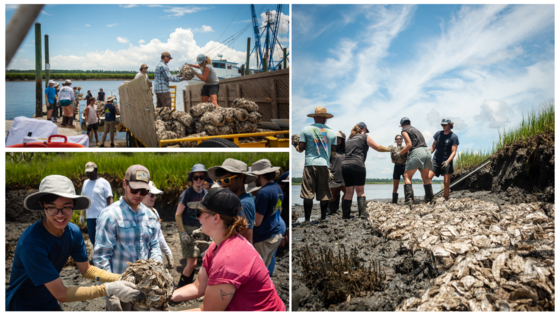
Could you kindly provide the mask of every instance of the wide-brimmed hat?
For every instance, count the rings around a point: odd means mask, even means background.
[[[157,188],[153,182],[154,181],[150,181],[149,184],[149,193],[154,194],[161,194],[164,192],[158,189]]]
[[[88,172],[92,172],[96,169],[98,168],[96,164],[93,162],[88,162],[87,164],[86,162],[85,169],[86,174]]]
[[[260,186],[256,186],[256,182],[252,182],[248,184],[245,184],[245,189],[246,193],[251,193],[255,191],[260,190],[261,188]]]
[[[116,96],[109,96],[107,99],[107,103],[109,101],[113,101],[117,99]]]
[[[150,175],[149,170],[145,167],[141,165],[133,165],[128,168],[125,174],[125,180],[128,181],[129,185],[132,189],[145,189],[149,190]]]
[[[231,173],[241,174],[245,175],[244,185],[245,184],[255,181],[258,177],[248,172],[248,168],[246,163],[242,161],[231,158],[227,158],[221,166],[216,166],[209,168],[208,173],[211,179],[217,180],[216,170],[223,169]]]
[[[191,169],[187,177],[187,182],[192,181],[192,174],[196,172],[205,172],[207,178],[209,175],[209,174],[208,170],[206,170],[204,165],[202,164],[195,164]]]
[[[273,167],[271,163],[268,159],[261,159],[251,165],[251,170],[250,172],[255,175],[261,175],[269,173],[275,172],[281,168],[279,167]]]
[[[53,84],[53,86],[56,82],[53,80],[49,80],[48,84],[51,85],[49,84]]]
[[[326,108],[322,107],[316,107],[314,113],[306,115],[309,117],[321,117],[332,118],[333,116],[332,114],[328,113],[327,114]]]
[[[241,209],[242,205],[239,198],[236,194],[231,191],[227,189],[221,188],[211,188],[201,201],[197,202],[190,202],[186,204],[190,209],[194,209],[209,210],[218,214],[227,215],[232,217],[237,216],[240,209]]]
[[[71,85],[72,83],[70,79],[66,79],[68,80],[65,80],[64,85]]]
[[[44,208],[39,204],[39,200],[45,195],[52,194],[65,198],[69,198],[76,201],[74,208],[76,210],[85,210],[89,208],[91,203],[89,198],[84,196],[76,195],[75,188],[71,180],[65,176],[57,175],[51,175],[44,178],[40,183],[39,192],[37,192],[27,196],[24,201],[24,207],[29,210],[34,211],[40,211]]]

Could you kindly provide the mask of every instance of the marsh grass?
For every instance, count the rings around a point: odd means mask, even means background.
[[[221,165],[225,159],[232,158],[244,161],[248,166],[260,159],[269,159],[273,166],[280,166],[284,172],[289,169],[289,153],[223,153],[219,152],[207,153],[90,153],[35,153],[31,161],[19,162],[13,162],[6,155],[6,188],[15,187],[20,188],[24,187],[37,188],[45,176],[57,174],[65,176],[73,180],[79,179],[85,176],[84,168],[87,162],[92,161],[96,163],[100,174],[110,174],[115,177],[123,178],[128,167],[135,164],[140,164],[146,167],[150,172],[151,179],[159,189],[163,190],[167,188],[180,187],[187,183],[187,174],[195,163],[203,163],[207,169],[217,165]]]
[[[554,102],[543,103],[540,109],[535,109],[526,114],[523,114],[521,123],[516,127],[506,130],[498,131],[499,137],[497,144],[494,141],[490,149],[474,151],[475,150],[467,150],[458,157],[454,163],[456,170],[475,167],[489,157],[490,157],[501,149],[516,142],[527,142],[533,137],[540,134],[554,133],[555,129],[555,115]]]

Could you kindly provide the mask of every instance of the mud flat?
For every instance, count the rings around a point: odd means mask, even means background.
[[[17,241],[25,229],[43,217],[41,212],[26,211],[23,207],[24,197],[37,190],[11,190],[6,192],[6,233],[5,288],[8,288],[15,248]],[[172,215],[166,214],[162,223],[162,231],[174,257],[174,267],[168,271],[173,275],[174,284],[177,284],[186,261],[182,256],[180,241],[177,226],[174,222],[164,220]],[[272,278],[276,288],[287,309],[289,310],[289,259],[288,252],[284,252],[283,256],[277,257],[277,261],[274,274]],[[95,286],[95,281],[84,279],[75,265],[70,262],[61,272],[61,277],[65,286]],[[90,301],[64,303],[60,304],[65,311],[104,311],[106,304],[104,298],[97,298]],[[169,310],[182,310],[200,307],[203,297],[196,300],[170,305]],[[82,229],[90,263],[92,257],[93,247],[87,234],[87,228]],[[203,259],[199,258],[195,272],[197,275]],[[167,212],[171,212],[171,207],[167,206]]]

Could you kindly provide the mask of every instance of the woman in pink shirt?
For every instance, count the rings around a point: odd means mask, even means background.
[[[245,229],[247,225],[245,218],[238,216],[238,211],[242,207],[239,198],[231,191],[221,188],[211,188],[201,202],[188,203],[189,208],[198,208],[197,216],[201,223],[201,231],[212,238],[213,242],[206,252],[197,278],[195,282],[174,291],[171,301],[177,302],[195,299],[204,296],[204,301],[199,310],[210,311],[286,311],[285,306],[277,292],[262,259],[253,247],[239,232]]]

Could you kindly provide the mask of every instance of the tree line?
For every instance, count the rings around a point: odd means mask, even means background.
[[[385,183],[390,184],[394,183],[392,178],[367,178],[366,180],[366,184],[369,183]],[[292,183],[295,184],[301,184],[302,182],[302,178],[300,177],[296,177],[292,178]],[[412,179],[412,183],[415,184],[421,184],[423,183],[422,179]],[[443,183],[443,180],[435,180],[435,179],[430,182],[434,183]],[[401,183],[404,183],[404,180],[401,179]]]

